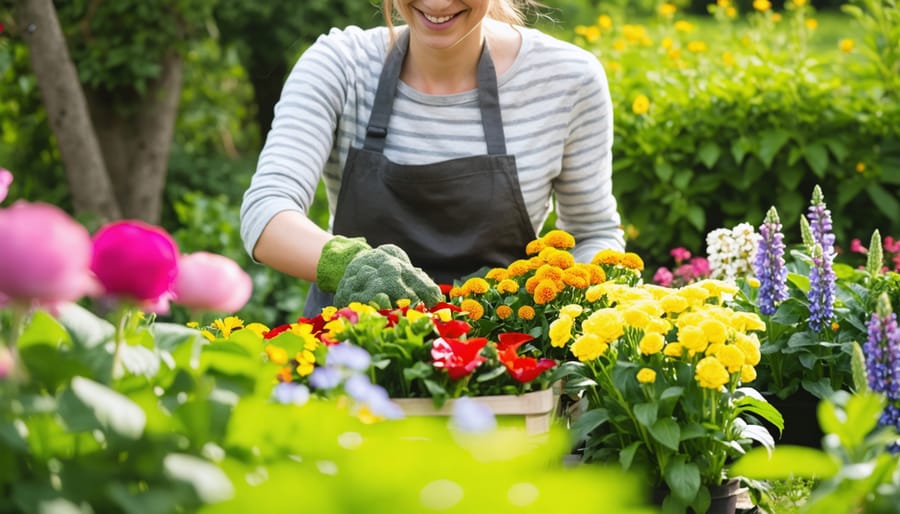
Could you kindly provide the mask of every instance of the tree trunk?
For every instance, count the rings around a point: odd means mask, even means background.
[[[94,221],[101,223],[120,218],[121,214],[107,172],[100,146],[93,128],[87,103],[75,66],[71,59],[52,0],[16,0],[16,22],[29,49],[29,55],[51,128],[55,136],[65,168],[74,207],[77,214],[87,214],[96,217]]]
[[[146,93],[134,101],[139,105],[135,112],[125,114],[105,101],[105,95],[100,92],[89,92],[88,97],[92,116],[102,148],[109,175],[124,216],[156,224],[160,221],[162,202],[170,152],[182,86],[183,70],[183,59],[173,52],[166,55],[161,65],[162,71],[159,78],[148,85]]]

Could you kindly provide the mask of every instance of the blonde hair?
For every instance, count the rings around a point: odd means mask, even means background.
[[[491,4],[487,14],[489,18],[514,25],[523,25],[525,20],[525,13],[527,9],[541,7],[541,4],[533,0],[489,0]],[[383,0],[383,13],[386,25],[390,28],[391,35],[393,32],[395,16],[393,0]]]

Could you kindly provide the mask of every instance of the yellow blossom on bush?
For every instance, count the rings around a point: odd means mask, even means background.
[[[473,277],[465,281],[462,287],[463,290],[466,295],[471,294],[483,294],[488,291],[490,287],[489,283],[485,279],[478,277]]]
[[[656,378],[656,371],[652,369],[648,368],[643,368],[638,372],[636,377],[639,383],[646,384],[650,384],[655,382]]]
[[[663,335],[659,333],[652,333],[646,333],[641,339],[639,345],[640,352],[645,355],[654,355],[662,351],[665,345],[665,339]]]
[[[703,41],[696,40],[689,42],[687,48],[689,52],[696,53],[700,53],[707,52],[708,48],[707,44]]]
[[[684,355],[684,348],[681,343],[673,342],[666,345],[663,350],[664,355],[669,357],[680,358]]]
[[[806,28],[810,30],[814,30],[817,29],[818,25],[818,21],[814,18],[810,18],[805,20],[805,24]]]
[[[678,333],[678,342],[681,343],[684,348],[693,353],[699,353],[704,351],[707,347],[709,342],[705,333],[699,326],[689,325],[681,328]]]
[[[670,294],[660,300],[660,305],[663,310],[668,313],[675,314],[679,313],[687,309],[688,305],[687,299],[680,295],[676,294]]]
[[[484,314],[484,307],[478,301],[471,299],[464,299],[460,305],[460,309],[465,312],[471,319],[476,321],[482,318]]]
[[[678,20],[680,21],[675,22],[674,27],[676,31],[686,33],[694,31],[696,27],[695,25],[687,21],[683,20]]]
[[[313,371],[315,367],[315,356],[310,350],[304,350],[297,353],[295,358],[298,363],[296,367],[297,373],[302,377],[309,376]]]
[[[496,288],[498,292],[502,294],[504,293],[515,294],[519,289],[519,284],[515,280],[509,279],[503,279],[497,284]]]
[[[859,173],[863,173],[866,169],[866,164],[862,162],[858,162],[855,167],[856,172]]]
[[[722,345],[715,354],[718,359],[730,373],[740,372],[745,363],[745,355],[736,345]]]
[[[698,362],[696,368],[695,379],[701,387],[711,389],[717,390],[724,386],[730,379],[728,372],[723,364],[719,360],[714,357],[705,357]]]
[[[597,24],[601,28],[605,30],[611,28],[613,24],[612,19],[609,15],[604,14],[597,17]]]
[[[541,239],[536,239],[529,242],[526,246],[525,251],[526,255],[535,255],[539,253],[546,248],[546,243]]]
[[[507,305],[499,305],[495,310],[498,317],[502,320],[508,319],[513,313],[512,308]]]
[[[735,339],[734,344],[740,349],[744,356],[745,364],[753,366],[757,365],[761,361],[760,343],[756,334],[737,333]]]
[[[287,351],[283,348],[269,344],[271,345],[266,345],[265,350],[267,356],[270,362],[278,365],[282,365],[288,363],[288,356]]]
[[[524,320],[532,320],[536,314],[534,308],[528,305],[520,306],[517,312],[517,316]]]
[[[511,278],[517,277],[525,275],[532,270],[531,265],[527,260],[520,259],[515,261],[508,266],[508,276]]]
[[[666,17],[671,17],[677,12],[677,8],[674,4],[667,2],[663,2],[665,3],[660,4],[658,8],[658,12],[661,16]]]
[[[568,316],[574,319],[581,315],[584,311],[584,309],[581,305],[577,304],[567,304],[561,308],[559,312],[561,316]]]
[[[562,230],[550,230],[543,236],[541,238],[545,243],[547,245],[557,249],[569,249],[574,248],[576,242],[573,236],[567,232]]]
[[[573,325],[573,318],[565,315],[561,315],[550,324],[549,331],[550,344],[554,347],[561,348],[571,339],[571,332]]]
[[[720,344],[725,342],[727,338],[727,330],[725,324],[718,320],[714,319],[705,319],[700,323],[700,327],[703,331],[709,343],[716,344]]]
[[[608,343],[595,334],[588,333],[580,336],[574,341],[570,347],[571,353],[580,361],[585,362],[594,360],[606,353],[609,347]]]
[[[486,273],[484,278],[488,280],[492,280],[498,282],[508,278],[508,272],[506,268],[496,267],[498,268],[493,268]]]
[[[606,342],[614,340],[622,336],[624,332],[623,318],[621,312],[615,309],[609,308],[604,308],[593,312],[587,319],[582,322],[582,329],[585,334],[594,334],[602,338]]]
[[[638,94],[635,98],[632,105],[632,110],[635,114],[639,115],[643,115],[648,112],[650,107],[650,103],[649,99],[646,95],[642,94]]]
[[[213,321],[212,326],[220,332],[221,337],[226,339],[230,337],[232,331],[240,329],[244,327],[244,321],[235,316],[230,316],[222,319],[217,319]]]
[[[750,365],[744,365],[741,369],[741,382],[748,383],[754,381],[757,377],[757,373],[754,367]]]

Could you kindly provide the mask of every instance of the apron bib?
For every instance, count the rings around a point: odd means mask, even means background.
[[[504,267],[516,259],[523,258],[525,246],[536,237],[521,192],[514,156],[507,154],[499,103],[496,73],[487,45],[483,45],[477,73],[478,97],[488,154],[461,158],[423,165],[400,165],[389,160],[383,154],[389,121],[400,73],[409,42],[408,30],[400,36],[391,50],[381,73],[363,149],[350,148],[344,169],[333,225],[333,233],[350,237],[363,236],[372,247],[389,243],[397,245],[407,253],[414,265],[423,269],[438,283],[451,283],[455,279],[475,272],[484,267]],[[324,293],[312,284],[304,311],[304,317],[313,317],[332,301],[332,295]]]

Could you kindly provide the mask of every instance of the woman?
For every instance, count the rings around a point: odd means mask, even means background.
[[[255,174],[243,200],[241,233],[247,250],[257,261],[301,279],[313,281],[324,244],[335,234],[364,237],[371,246],[395,243],[438,282],[446,283],[486,266],[504,266],[522,256],[525,245],[537,236],[555,200],[558,227],[576,237],[575,258],[587,262],[601,248],[625,249],[611,182],[612,112],[606,75],[595,55],[520,24],[522,0],[384,0],[386,26],[368,30],[351,27],[324,35],[301,56],[286,82]],[[330,231],[322,230],[306,217],[320,177],[325,180],[331,216]],[[305,313],[313,315],[330,300],[314,288]],[[392,23],[395,13],[406,23],[396,28]]]

